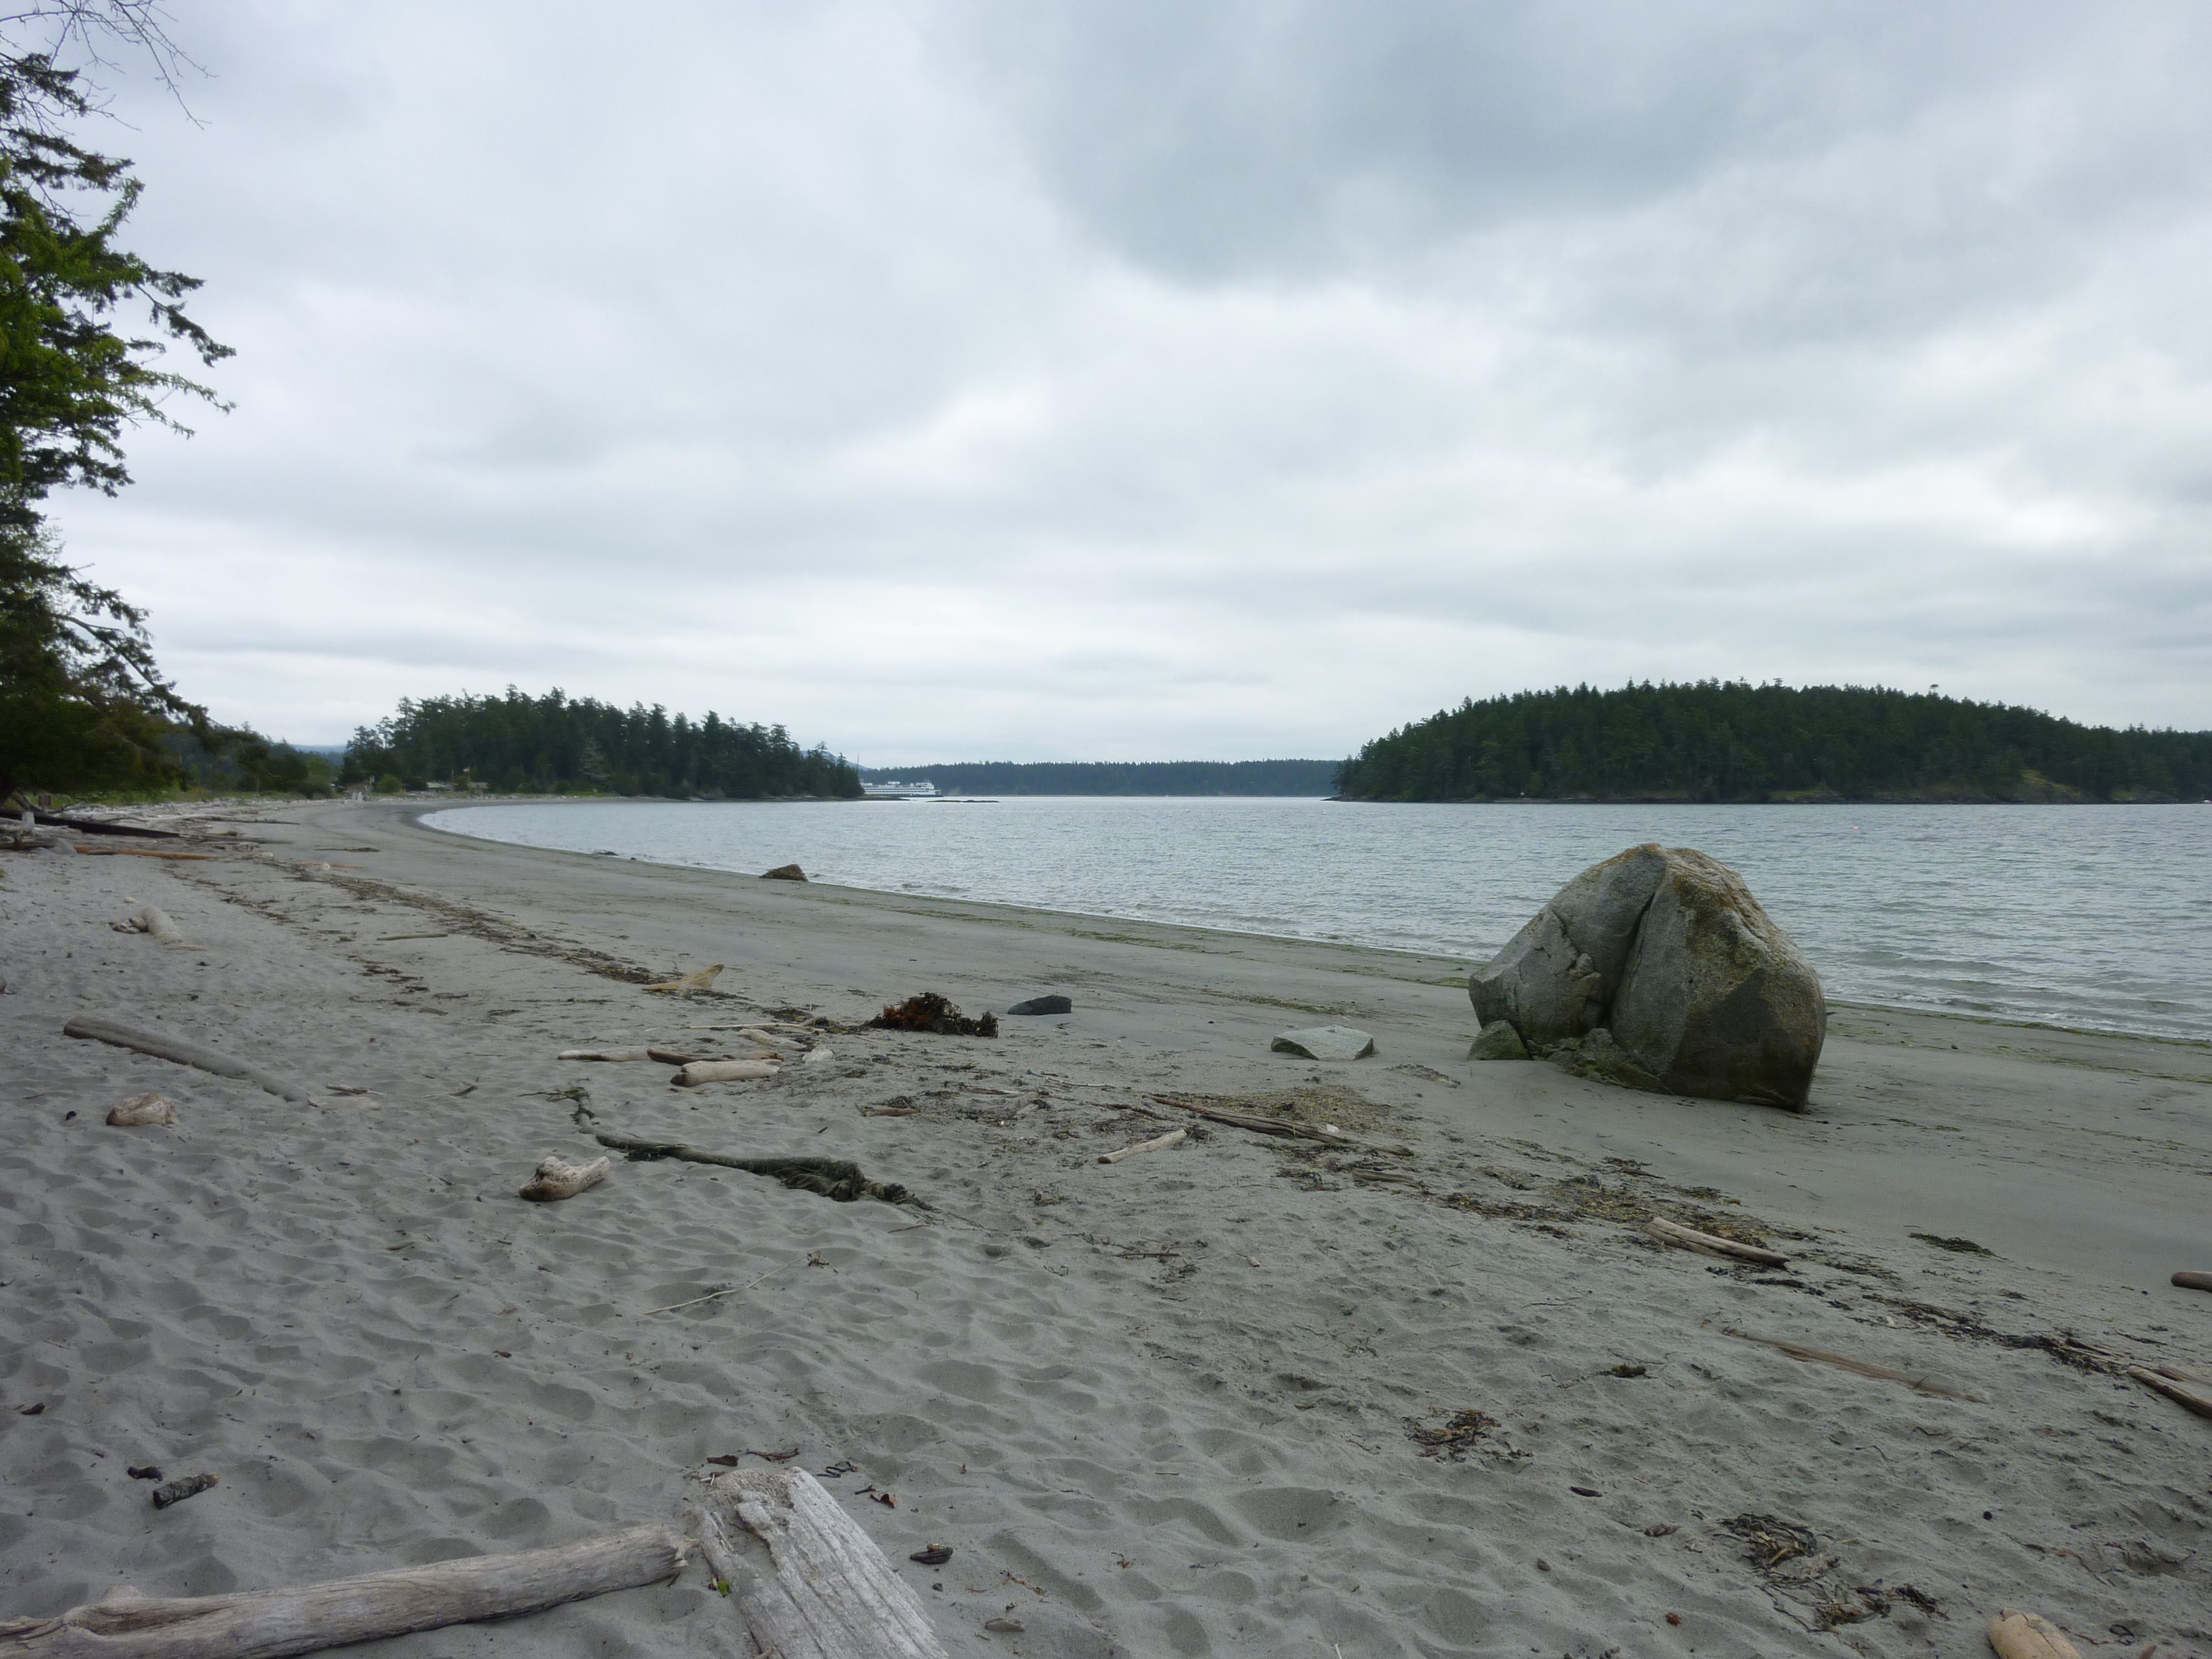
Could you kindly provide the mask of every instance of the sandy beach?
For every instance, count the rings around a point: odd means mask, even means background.
[[[2212,1394],[2212,1295],[2169,1285],[2176,1268],[2212,1269],[2212,1047],[1838,1007],[1807,1114],[1623,1092],[1536,1064],[1471,1063],[1464,963],[752,878],[477,842],[422,828],[405,805],[322,803],[200,813],[184,826],[204,860],[6,854],[0,889],[0,1039],[9,1126],[0,1164],[0,1617],[54,1614],[125,1582],[150,1595],[205,1595],[539,1546],[679,1516],[685,1480],[710,1457],[796,1451],[919,1590],[951,1654],[1201,1656],[1977,1654],[2000,1607],[2039,1611],[2087,1651],[2212,1655],[2212,1425],[2126,1377],[2129,1364],[2171,1366]],[[696,1566],[674,1583],[380,1644],[392,1656],[752,1653],[742,1621]],[[755,1176],[683,1161],[627,1162],[567,1202],[516,1197],[541,1158],[596,1154],[600,1131],[737,1153],[848,1158],[929,1206],[834,1200]],[[174,1033],[299,1081],[312,1103],[62,1033],[88,1013]],[[562,1062],[563,1048],[653,1045],[708,1056],[754,1053],[740,1028],[769,1026],[790,1052],[774,1079],[675,1089],[670,1064]],[[997,1040],[848,1029],[922,989],[979,1014],[1047,991],[1073,999],[1067,1016],[1005,1019]],[[1765,1269],[1662,1245],[1642,1224],[1654,1214],[1765,1243],[1790,1262]],[[1372,1031],[1374,1057],[1323,1065],[1268,1049],[1277,1031],[1327,1021]],[[1269,1137],[1188,1114],[1185,1102],[1340,1129],[1349,1143]],[[216,1488],[157,1512],[131,1466],[222,1477]],[[149,1090],[175,1103],[174,1127],[108,1127],[109,1108]],[[111,926],[150,904],[174,919],[184,946]],[[711,994],[678,999],[645,983],[720,963]],[[1107,1165],[1099,1156],[1180,1127],[1182,1144]]]

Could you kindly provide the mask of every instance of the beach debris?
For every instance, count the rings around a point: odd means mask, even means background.
[[[1607,1369],[1606,1374],[1615,1377],[1626,1379],[1643,1378],[1648,1376],[1648,1368],[1642,1364],[1623,1361]]]
[[[1217,1122],[1280,1138],[1311,1139],[1347,1149],[1408,1155],[1411,1148],[1363,1141],[1333,1124],[1316,1125],[1196,1103],[1180,1097],[1148,1094],[1147,1099]]]
[[[157,1510],[163,1510],[214,1487],[220,1483],[220,1475],[211,1473],[204,1473],[167,1482],[158,1486],[150,1496],[151,1506]]]
[[[173,1125],[177,1121],[175,1109],[170,1102],[158,1093],[143,1093],[131,1097],[111,1109],[105,1121],[111,1127],[138,1127]]]
[[[715,979],[723,969],[723,964],[714,965],[665,981],[647,983],[642,988],[649,992],[665,993],[685,995],[709,991]]]
[[[2170,1281],[2174,1286],[2212,1291],[2212,1272],[2185,1270],[2173,1273]]]
[[[1011,1006],[1006,1011],[1007,1015],[1026,1017],[1059,1015],[1072,1012],[1072,1000],[1064,994],[1053,994],[1034,997]]]
[[[1962,1237],[1946,1237],[1922,1231],[1914,1231],[1909,1237],[1932,1247],[1952,1253],[1994,1257],[1995,1253],[1974,1241]]]
[[[914,1115],[921,1109],[908,1097],[901,1096],[877,1106],[861,1106],[857,1109],[861,1115],[867,1117],[893,1117]]]
[[[1736,872],[1695,849],[1644,844],[1587,868],[1564,886],[1469,982],[1469,999],[1480,1022],[1508,1021],[1534,1052],[1601,1080],[1680,1095],[1803,1108],[1825,1036],[1826,1006],[1817,974],[1795,943],[1766,915]]]
[[[939,1543],[932,1543],[921,1550],[912,1553],[908,1559],[921,1565],[931,1566],[941,1565],[951,1559],[954,1552],[951,1547]]]
[[[78,1016],[64,1025],[65,1036],[97,1041],[228,1078],[249,1082],[271,1094],[300,1103],[315,1103],[307,1088],[196,1042],[162,1033],[145,1031],[94,1016]]]
[[[643,1061],[659,1058],[651,1048],[642,1047],[565,1049],[556,1054],[556,1060],[565,1062],[618,1062]]]
[[[1376,1044],[1371,1034],[1347,1026],[1328,1025],[1289,1030],[1278,1034],[1270,1043],[1271,1051],[1287,1053],[1317,1060],[1353,1060],[1373,1054]]]
[[[1654,1523],[1644,1527],[1641,1529],[1644,1535],[1656,1539],[1672,1535],[1680,1529],[1676,1525],[1669,1523]]]
[[[1669,1243],[1768,1267],[1786,1267],[1789,1258],[1783,1254],[1699,1231],[1656,1215],[1645,1223],[1645,1231]]]
[[[111,925],[115,931],[150,934],[166,945],[188,949],[190,942],[172,918],[156,906],[144,906],[131,918]]]
[[[602,1132],[594,1136],[600,1145],[625,1152],[634,1163],[668,1158],[733,1169],[775,1179],[786,1186],[845,1202],[864,1198],[926,1209],[929,1207],[901,1184],[868,1180],[857,1164],[840,1159],[793,1157],[743,1158],[715,1153],[678,1143],[657,1142]]]
[[[1572,1494],[1586,1498],[1598,1498],[1603,1495],[1601,1490],[1571,1484],[1569,1488]]]
[[[162,1473],[157,1465],[128,1466],[125,1472],[129,1477],[135,1480],[151,1480],[158,1482],[162,1480]]]
[[[1462,1409],[1449,1413],[1440,1425],[1430,1425],[1413,1417],[1404,1419],[1407,1435],[1420,1449],[1419,1455],[1457,1462],[1492,1430],[1499,1427],[1498,1420],[1476,1409]]]
[[[871,1028],[927,1032],[951,1036],[975,1036],[994,1038],[999,1035],[996,1017],[988,1012],[974,1020],[963,1016],[957,1006],[939,994],[922,991],[900,1004],[885,1006],[879,1015],[866,1023]]]
[[[1990,1621],[1986,1632],[1989,1644],[2001,1659],[2080,1659],[2079,1650],[2057,1628],[2039,1615],[2005,1607]]]
[[[826,1046],[817,1046],[805,1052],[801,1063],[805,1066],[825,1066],[834,1063],[836,1057],[835,1051]]]
[[[895,1571],[878,1547],[810,1474],[801,1469],[736,1469],[712,1477],[692,1510],[702,1550],[720,1579],[744,1587],[735,1596],[757,1650],[787,1659],[861,1659],[862,1656],[899,1656],[901,1659],[946,1659],[917,1594]]]
[[[515,1555],[463,1558],[293,1589],[187,1598],[149,1598],[125,1589],[52,1619],[0,1621],[0,1643],[24,1659],[89,1659],[95,1655],[129,1655],[137,1659],[187,1659],[218,1652],[228,1659],[270,1659],[461,1623],[531,1613],[575,1600],[672,1579],[685,1565],[687,1541],[674,1529],[655,1525]]]
[[[790,863],[763,872],[761,878],[805,883],[808,878],[800,866],[796,863]]]
[[[1102,1164],[1115,1164],[1139,1154],[1168,1148],[1180,1144],[1187,1139],[1188,1130],[1178,1128],[1152,1139],[1136,1143],[1113,1152],[1098,1156],[1098,1162]]]
[[[705,1460],[708,1463],[726,1468],[739,1467],[744,1456],[757,1457],[771,1463],[787,1462],[798,1457],[800,1448],[796,1447],[786,1451],[763,1451],[746,1448],[739,1453],[711,1456]]]
[[[1392,1071],[1418,1078],[1426,1081],[1454,1088],[1462,1086],[1460,1080],[1445,1073],[1423,1064],[1407,1063],[1393,1066]]]
[[[1528,1045],[1510,1022],[1502,1018],[1484,1023],[1468,1050],[1468,1059],[1477,1060],[1524,1060],[1530,1058]]]
[[[33,1417],[42,1415],[46,1409],[46,1401],[39,1401],[17,1408],[17,1414],[27,1417]]]
[[[571,1162],[556,1156],[549,1156],[539,1163],[531,1181],[520,1190],[521,1199],[539,1202],[556,1201],[570,1198],[599,1182],[611,1166],[611,1160],[604,1155],[586,1163]]]
[[[1939,1397],[1985,1404],[1981,1395],[1923,1376],[1919,1376],[1877,1364],[1780,1339],[1762,1336],[1734,1328],[1724,1328],[1724,1335],[1767,1346],[1798,1361],[1827,1364],[1871,1378],[1902,1382],[1918,1392]]]
[[[1817,1547],[1817,1537],[1811,1529],[1771,1515],[1743,1513],[1719,1523],[1722,1528],[1736,1535],[1746,1545],[1745,1556],[1767,1574],[1791,1560],[1812,1555]]]
[[[2128,1367],[2129,1376],[2170,1399],[2197,1416],[2212,1419],[2212,1398],[2196,1393],[2156,1369],[2142,1366]]]
[[[1022,1621],[1010,1617],[1000,1616],[984,1621],[982,1628],[986,1632],[1006,1634],[1024,1633],[1025,1626]]]
[[[80,854],[138,856],[168,860],[191,861],[213,861],[218,855],[203,853],[157,849],[117,848],[100,848],[70,842],[65,840],[56,844]]]
[[[731,1060],[697,1060],[684,1064],[671,1080],[672,1086],[696,1087],[708,1083],[763,1079],[775,1076],[780,1068],[779,1062],[772,1059],[748,1059]]]

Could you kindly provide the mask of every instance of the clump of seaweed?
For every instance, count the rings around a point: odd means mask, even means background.
[[[1498,1426],[1498,1420],[1478,1410],[1463,1409],[1446,1414],[1441,1425],[1429,1425],[1418,1419],[1405,1419],[1407,1437],[1421,1448],[1419,1455],[1458,1462],[1492,1430]]]
[[[995,1038],[1000,1033],[995,1016],[988,1012],[974,1020],[963,1016],[957,1006],[941,994],[923,991],[902,1003],[886,1006],[878,1016],[866,1023],[870,1027],[954,1036],[972,1036]]]
[[[1810,1529],[1770,1515],[1743,1513],[1720,1523],[1723,1530],[1733,1533],[1745,1542],[1745,1557],[1769,1575],[1789,1561],[1812,1554],[1818,1544],[1815,1535]]]

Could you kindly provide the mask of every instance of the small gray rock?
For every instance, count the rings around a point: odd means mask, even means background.
[[[1468,1058],[1479,1060],[1511,1060],[1529,1059],[1528,1050],[1517,1030],[1508,1020],[1498,1019],[1484,1024],[1470,1048]]]
[[[1352,1027],[1324,1026],[1286,1031],[1277,1036],[1271,1043],[1272,1051],[1289,1053],[1319,1060],[1352,1060],[1374,1054],[1376,1046],[1372,1035]]]
[[[1072,1001],[1067,996],[1060,994],[1048,994],[1030,999],[1010,1006],[1006,1012],[1009,1016],[1040,1016],[1065,1014],[1072,1012]]]

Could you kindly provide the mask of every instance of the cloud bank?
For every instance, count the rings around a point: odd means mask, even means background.
[[[152,608],[162,658],[218,714],[302,741],[337,741],[405,696],[518,684],[778,722],[864,761],[1328,756],[1461,697],[1564,682],[1717,676],[1928,686],[2110,722],[2212,726],[2212,108],[2197,90],[2212,16],[2196,6],[1584,4],[975,3],[668,6],[641,20],[571,5],[324,7],[301,0],[186,17],[185,42],[215,73],[186,90],[198,125],[134,79],[102,146],[133,155],[148,185],[133,245],[207,281],[196,312],[240,353],[220,374],[236,409],[185,441],[142,434],[130,493],[61,505],[70,551]]]

